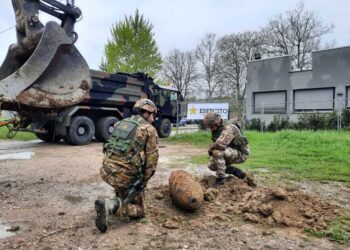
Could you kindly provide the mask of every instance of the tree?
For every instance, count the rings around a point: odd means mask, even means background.
[[[138,10],[136,10],[135,16],[125,17],[124,21],[117,22],[112,26],[111,31],[112,38],[107,43],[105,46],[104,57],[100,66],[100,69],[111,73],[120,72],[132,73],[137,72],[143,72],[153,76],[161,69],[162,59],[155,41],[153,37],[154,33],[152,32],[153,26],[148,20],[146,21],[143,16],[139,14]]]
[[[292,66],[300,70],[309,69],[311,65],[310,51],[321,49],[321,38],[325,35],[331,33],[334,27],[334,24],[324,24],[322,20],[317,15],[315,12],[306,10],[304,2],[299,2],[296,9],[288,11],[284,15],[280,15],[275,18],[270,20],[267,26],[264,30],[268,49],[270,54],[277,55],[292,55],[293,61]]]
[[[263,53],[263,44],[264,40],[261,38],[261,34],[257,32],[248,31],[243,33],[227,35],[221,38],[218,42],[219,55],[220,63],[219,72],[221,76],[221,79],[224,85],[222,87],[227,96],[233,96],[235,100],[241,101],[244,99],[246,88],[246,78],[248,62],[253,59],[254,55],[258,53]]]
[[[196,49],[195,54],[196,58],[201,66],[201,72],[200,77],[204,80],[206,84],[205,86],[199,85],[198,88],[201,92],[205,92],[209,101],[211,101],[216,91],[219,87],[220,82],[218,73],[219,63],[219,56],[217,48],[217,40],[216,35],[212,33],[208,33],[202,39]]]
[[[170,52],[166,57],[163,63],[162,72],[163,77],[168,80],[174,83],[175,87],[181,92],[185,99],[188,95],[190,90],[191,85],[197,80],[198,74],[196,68],[196,60],[193,52],[182,52],[177,49]]]

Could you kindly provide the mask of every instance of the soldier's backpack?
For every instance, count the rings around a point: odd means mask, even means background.
[[[143,190],[142,183],[143,177],[145,169],[144,163],[139,155],[140,151],[144,148],[143,142],[135,138],[136,131],[139,126],[146,123],[134,116],[123,120],[118,123],[117,124],[112,133],[111,137],[108,142],[103,145],[103,150],[107,157],[115,156],[119,157],[128,163],[132,164],[137,167],[137,171],[132,180],[128,188],[126,201],[123,201],[128,203],[136,195]],[[136,164],[135,159],[139,159],[139,164]]]
[[[124,158],[131,158],[143,148],[142,142],[134,139],[137,128],[143,123],[136,119],[128,118],[119,122],[112,133],[111,137],[108,142],[103,145],[103,151],[108,154],[114,154],[120,156]]]

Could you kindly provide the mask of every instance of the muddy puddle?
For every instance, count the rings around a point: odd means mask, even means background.
[[[32,158],[35,154],[34,152],[20,152],[16,153],[4,154],[0,155],[0,160],[28,160]]]
[[[11,223],[7,223],[0,221],[0,239],[4,239],[16,236],[29,229],[30,227],[30,223],[28,222],[21,222]]]
[[[44,144],[41,140],[37,140],[21,141],[14,141],[8,140],[10,141],[5,140],[1,140],[0,145],[0,150],[10,150],[27,148],[38,147]]]
[[[4,224],[0,223],[0,239],[3,239],[15,236],[16,234],[12,232],[6,231],[12,228],[10,227],[12,226]]]

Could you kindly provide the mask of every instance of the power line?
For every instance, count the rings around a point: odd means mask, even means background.
[[[2,31],[0,31],[0,35],[16,27],[16,25],[12,25],[14,26],[9,27]]]

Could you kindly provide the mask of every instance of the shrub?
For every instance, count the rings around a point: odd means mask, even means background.
[[[263,121],[259,118],[254,118],[252,119],[246,123],[246,129],[249,130],[253,130],[260,131],[261,129],[261,124],[263,124],[263,128],[265,131],[266,126],[264,121]]]
[[[343,109],[342,114],[343,127],[350,128],[350,109],[346,108],[347,109]]]
[[[286,129],[290,128],[291,126],[290,127],[289,117],[284,115],[276,115],[273,117],[273,121],[267,126],[267,130],[269,131],[273,131],[275,132],[279,130]]]
[[[291,126],[289,119],[289,117],[287,116],[282,116],[280,120],[280,128],[281,130],[285,129],[289,129]]]
[[[270,124],[266,126],[265,122],[263,122],[264,126],[264,130],[271,131],[273,132],[285,129],[307,130],[311,129],[316,130],[337,129],[338,121],[338,115],[336,110],[331,113],[305,113],[298,115],[298,122],[291,122],[288,116],[284,115],[275,115],[272,120]],[[350,131],[350,109],[343,109],[341,116],[341,127],[345,130]],[[246,123],[246,129],[250,130],[254,130],[261,131],[261,118],[255,118]]]
[[[326,129],[327,127],[327,114],[323,114],[316,112],[318,113],[311,113],[303,114],[299,115],[297,125],[296,123],[296,128],[301,130],[310,129],[315,130]]]
[[[330,129],[337,129],[338,121],[337,111],[335,111],[327,115],[327,128]],[[343,109],[341,113],[341,127],[345,129],[350,128],[350,110],[348,109]]]
[[[326,125],[327,129],[337,129],[337,123],[338,121],[337,116],[337,112],[335,111],[331,113],[326,116]]]

